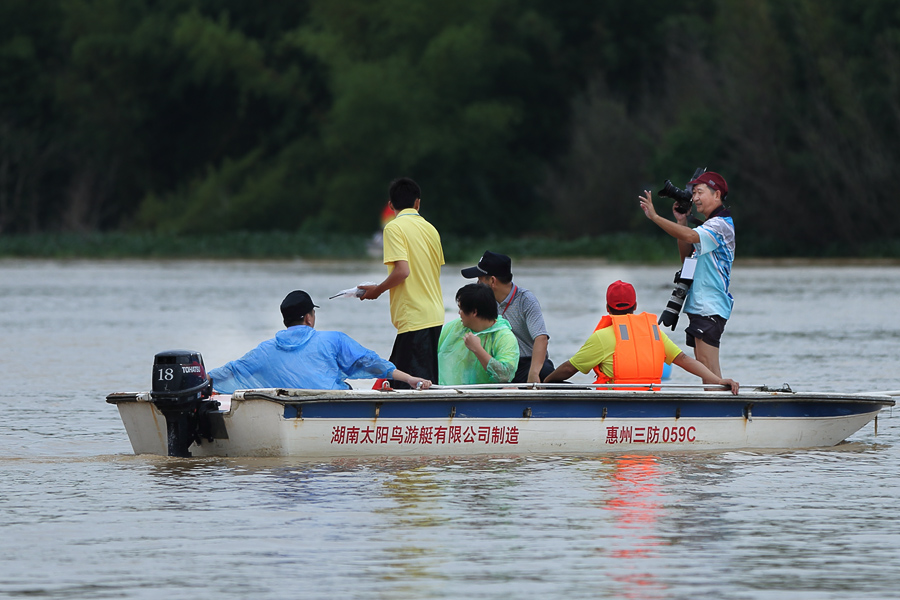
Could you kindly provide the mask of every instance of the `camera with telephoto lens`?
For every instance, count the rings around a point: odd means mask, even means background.
[[[658,323],[665,327],[669,327],[674,331],[676,327],[681,310],[686,297],[687,292],[692,283],[692,280],[682,279],[681,276],[682,271],[680,269],[675,275],[674,282],[676,285],[667,303],[666,307],[658,319]]]
[[[675,200],[675,205],[674,210],[682,214],[686,214],[690,212],[692,201],[692,197],[691,186],[686,190],[678,189],[670,180],[666,180],[663,189],[658,192],[658,196],[671,198]],[[695,170],[694,174],[690,180],[691,182],[707,170],[702,167]]]

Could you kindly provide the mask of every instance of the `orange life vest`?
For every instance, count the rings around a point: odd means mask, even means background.
[[[594,331],[613,326],[616,342],[613,358],[613,377],[609,378],[602,371],[599,365],[594,367],[597,377],[595,383],[600,384],[612,382],[628,384],[660,383],[665,361],[665,346],[662,340],[655,315],[645,312],[640,314],[614,315],[603,316]]]

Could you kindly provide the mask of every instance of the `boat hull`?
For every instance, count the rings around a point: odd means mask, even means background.
[[[190,446],[191,456],[294,456],[311,458],[365,456],[518,455],[527,454],[694,451],[828,447],[839,443],[873,420],[883,407],[894,405],[889,397],[759,392],[734,396],[726,392],[675,393],[655,391],[505,389],[389,392],[370,391],[257,390],[236,393],[219,411],[211,412],[213,434]],[[135,454],[167,454],[166,419],[146,394],[111,394],[106,401],[117,405]]]

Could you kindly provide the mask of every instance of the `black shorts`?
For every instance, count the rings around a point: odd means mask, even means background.
[[[701,340],[712,347],[719,348],[721,339],[727,320],[717,315],[703,316],[687,313],[690,320],[690,322],[686,330],[686,344],[690,347],[695,347],[695,338]]]
[[[532,362],[532,357],[520,357],[516,373],[511,383],[526,383]],[[554,371],[554,367],[552,361],[548,358],[546,358],[540,372],[539,377],[541,381]]]
[[[442,325],[430,328],[398,334],[395,340],[389,361],[393,363],[396,368],[410,375],[427,379],[436,384],[438,383],[438,366],[437,351]],[[406,383],[395,381],[392,385],[395,389],[408,389],[409,387]]]

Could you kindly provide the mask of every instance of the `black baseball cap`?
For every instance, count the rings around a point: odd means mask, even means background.
[[[296,290],[291,292],[285,297],[280,306],[281,312],[286,323],[299,321],[314,308],[320,308],[314,304],[311,298],[307,292],[300,290]]]
[[[480,276],[494,276],[500,278],[511,278],[511,258],[505,255],[496,253],[490,251],[486,251],[477,265],[461,270],[462,276],[466,278],[476,278]]]

